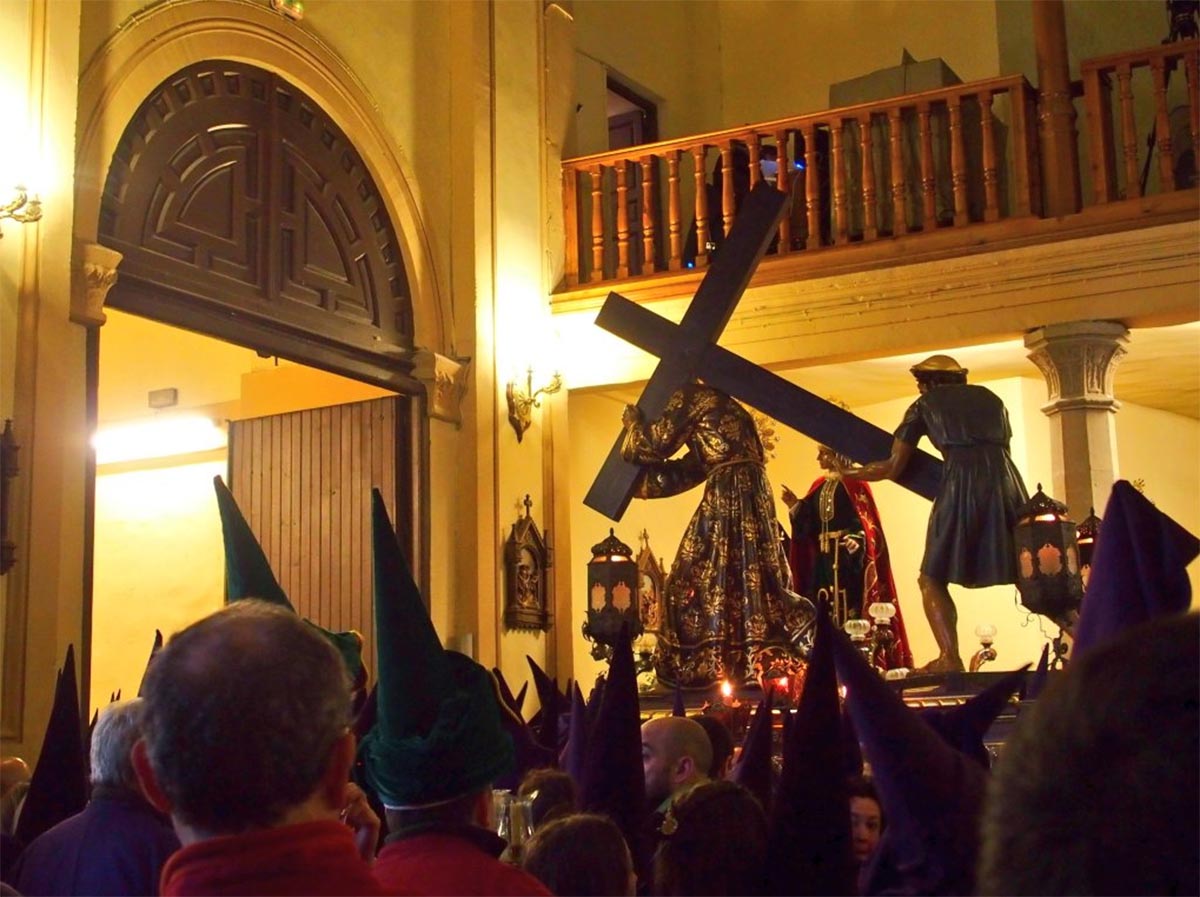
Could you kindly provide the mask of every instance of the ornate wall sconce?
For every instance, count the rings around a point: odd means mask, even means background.
[[[9,201],[0,204],[0,221],[8,219],[21,223],[28,223],[40,220],[42,216],[42,210],[40,201],[36,196],[30,198],[26,189],[23,185],[16,185],[15,194]],[[0,230],[0,239],[3,235]]]
[[[556,372],[547,385],[534,390],[532,384],[532,366],[527,371],[527,384],[523,389],[515,381],[508,381],[507,389],[508,418],[516,433],[518,442],[522,441],[524,433],[531,425],[531,412],[533,407],[540,407],[539,397],[556,393],[562,388],[561,375]]]

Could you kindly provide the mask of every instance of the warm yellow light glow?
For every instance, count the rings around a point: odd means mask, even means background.
[[[98,430],[92,441],[96,454],[97,464],[104,464],[164,457],[223,448],[228,444],[225,430],[209,418],[198,415],[171,415],[121,424],[106,425]]]
[[[728,698],[732,696],[733,690],[732,684],[727,680],[722,681],[720,688],[723,698]]]

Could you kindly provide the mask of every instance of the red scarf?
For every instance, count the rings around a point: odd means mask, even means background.
[[[315,821],[208,839],[186,846],[172,855],[162,870],[160,892],[165,897],[176,895],[380,895],[386,893],[358,852],[350,829],[337,821]]]

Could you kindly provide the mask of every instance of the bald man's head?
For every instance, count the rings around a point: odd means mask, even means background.
[[[702,726],[693,720],[683,717],[659,717],[642,724],[642,749],[647,798],[655,806],[670,796],[705,780],[712,761],[713,749],[708,735]]]
[[[0,797],[5,796],[16,785],[30,780],[31,776],[30,770],[26,762],[22,758],[14,756],[6,756],[0,762]]]

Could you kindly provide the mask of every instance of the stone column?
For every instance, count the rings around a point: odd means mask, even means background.
[[[1028,332],[1025,338],[1030,360],[1040,369],[1047,383],[1049,402],[1042,408],[1052,421],[1052,496],[1066,503],[1074,520],[1082,521],[1092,506],[1102,513],[1112,485],[1118,474],[1115,416],[1120,404],[1114,399],[1112,385],[1116,365],[1125,352],[1124,345],[1128,340],[1128,329],[1118,322],[1087,321],[1051,325]]]
[[[1079,212],[1081,194],[1075,111],[1072,100],[1063,0],[1031,0],[1038,82],[1038,112],[1044,204],[1043,215],[1052,217]]]

